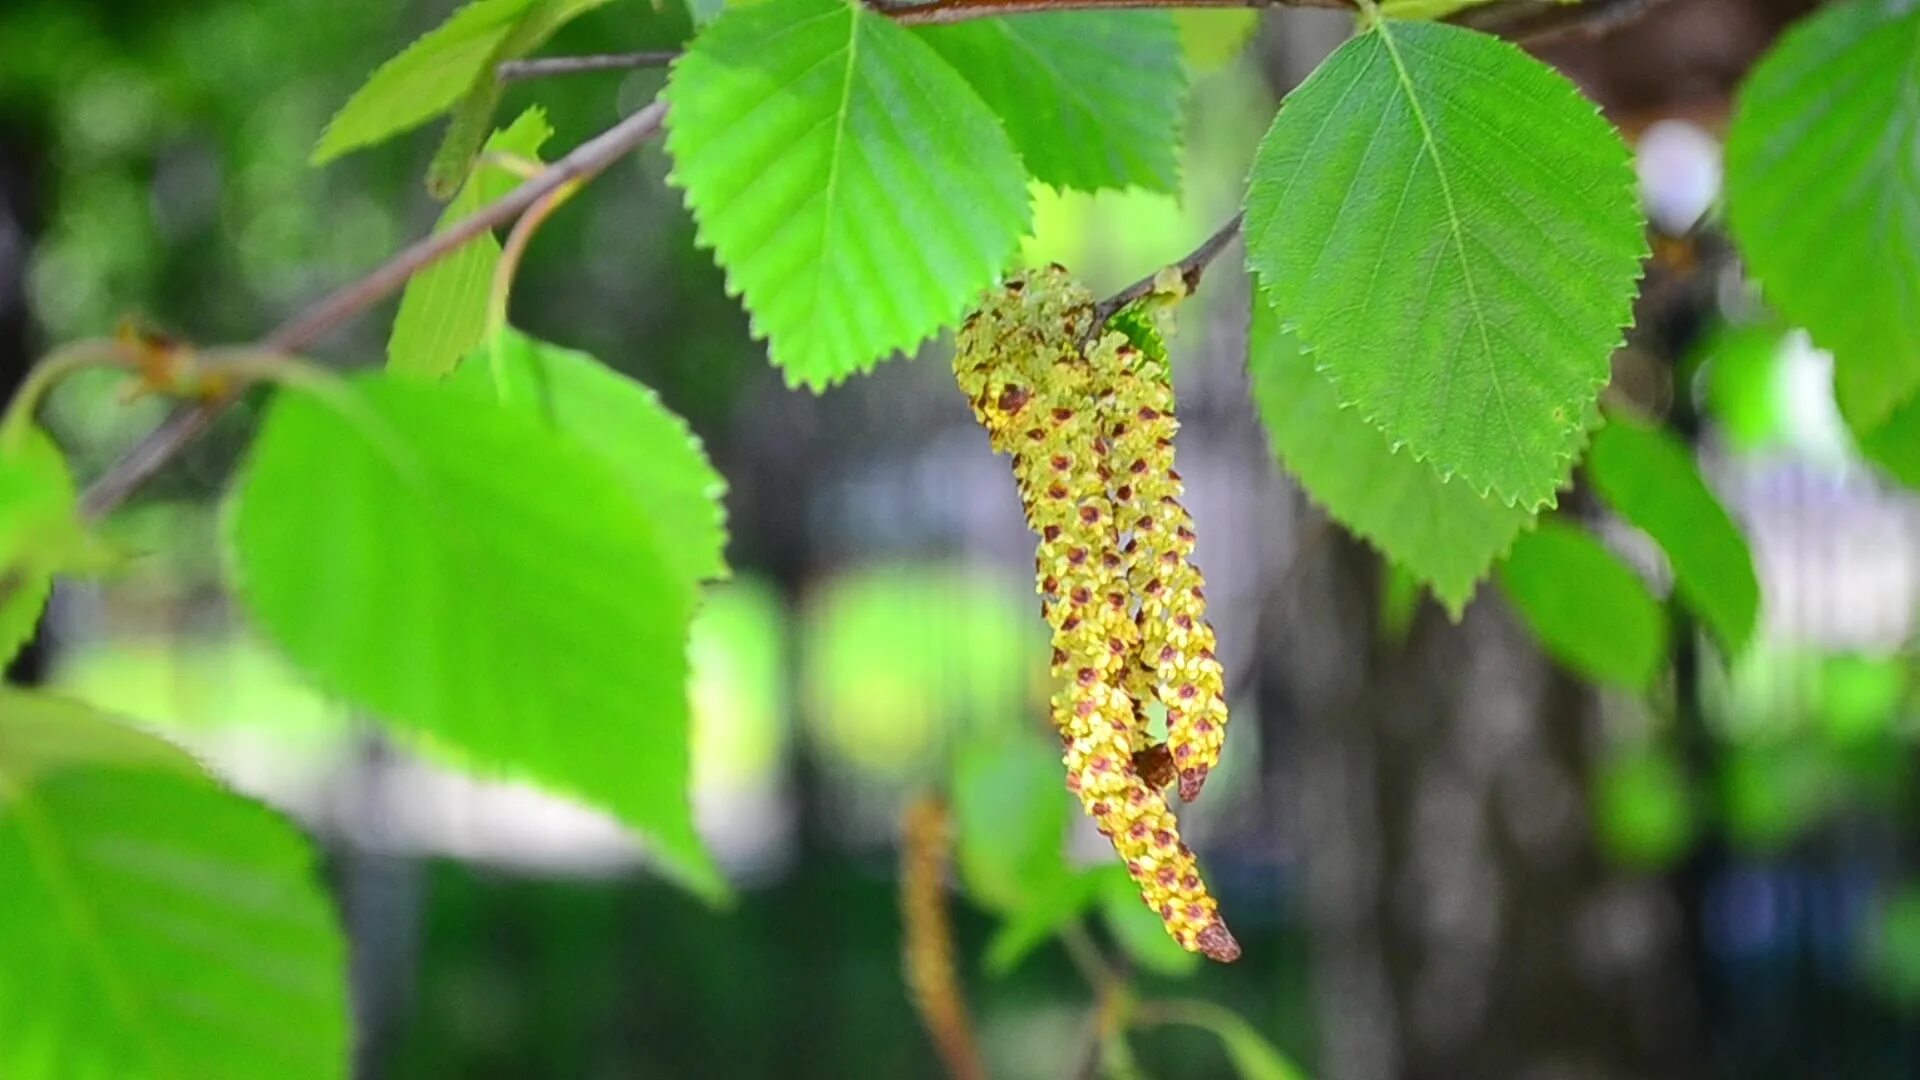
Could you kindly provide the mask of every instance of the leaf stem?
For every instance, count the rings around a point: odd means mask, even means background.
[[[1081,922],[1077,920],[1062,927],[1058,935],[1071,961],[1096,995],[1102,997],[1124,986],[1125,976],[1111,964]]]
[[[11,452],[17,449],[44,398],[59,381],[80,370],[92,367],[130,368],[134,366],[115,341],[108,339],[91,339],[70,344],[48,355],[32,368],[0,419],[0,452]]]
[[[580,146],[535,177],[447,229],[415,242],[358,280],[335,291],[263,337],[256,349],[284,355],[303,351],[404,286],[408,280],[484,232],[515,219],[553,191],[572,182],[589,180],[661,131],[666,112],[666,103],[658,99]],[[108,468],[80,497],[82,517],[96,521],[118,507],[238,400],[237,389],[174,411],[157,428]]]
[[[584,186],[584,180],[576,179],[556,187],[531,206],[516,222],[505,244],[491,284],[487,323],[489,335],[496,333],[506,325],[509,296],[520,264],[535,232],[562,205]],[[500,374],[496,369],[495,375],[498,382]]]

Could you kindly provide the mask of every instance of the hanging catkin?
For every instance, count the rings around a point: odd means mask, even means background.
[[[1146,900],[1182,947],[1225,961],[1240,955],[1160,789],[1172,780],[1181,745],[1191,761],[1211,763],[1218,750],[1201,758],[1191,735],[1168,751],[1147,744],[1141,700],[1167,672],[1189,684],[1202,664],[1212,664],[1211,636],[1154,634],[1175,653],[1166,661],[1142,656],[1142,614],[1174,611],[1170,604],[1151,607],[1134,582],[1174,580],[1170,572],[1141,577],[1122,541],[1134,523],[1122,520],[1115,500],[1129,508],[1142,490],[1164,495],[1167,481],[1147,489],[1115,473],[1114,462],[1136,460],[1116,453],[1114,413],[1123,394],[1148,399],[1149,387],[1116,381],[1125,337],[1112,333],[1095,345],[1093,362],[1079,345],[1094,311],[1091,297],[1058,266],[1014,277],[967,319],[959,335],[955,374],[995,450],[1009,455],[1029,524],[1038,536],[1036,577],[1044,614],[1053,632],[1052,670],[1057,682],[1051,713],[1063,743],[1068,786],[1114,845]],[[1191,544],[1163,548],[1184,560]],[[1199,604],[1196,576],[1185,594]],[[1166,528],[1191,530],[1183,515]],[[1155,426],[1150,435],[1156,441],[1171,430]],[[1207,715],[1214,733],[1224,717]],[[1171,471],[1170,442],[1161,457]],[[1134,544],[1134,553],[1163,551]]]
[[[974,1037],[955,959],[945,877],[949,827],[947,807],[939,798],[923,796],[908,804],[902,822],[900,907],[904,926],[903,960],[910,996],[953,1080],[983,1080],[986,1074]]]
[[[1179,429],[1165,363],[1148,357],[1120,333],[1107,333],[1089,349],[1097,380],[1107,388],[1100,410],[1113,481],[1113,494],[1122,529],[1131,533],[1124,553],[1132,592],[1139,604],[1141,691],[1150,692],[1166,707],[1169,752],[1178,774],[1180,795],[1186,802],[1196,798],[1223,745],[1227,713],[1222,669],[1215,656],[1215,638],[1205,615],[1204,579],[1193,558],[1195,535],[1192,519],[1181,500],[1184,484],[1174,465],[1174,436]]]

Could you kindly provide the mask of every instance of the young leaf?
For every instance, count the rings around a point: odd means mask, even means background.
[[[1912,61],[1920,46],[1920,8],[1900,0],[1855,0],[1825,8],[1790,31],[1754,70],[1740,92],[1728,134],[1726,196],[1730,228],[1770,304],[1835,355],[1835,388],[1842,410],[1857,427],[1871,428],[1920,387],[1920,230],[1920,176],[1914,171],[1913,148],[1920,139],[1920,71]]]
[[[672,182],[684,188],[704,245],[711,246],[788,381],[820,389],[862,370],[896,350],[910,349],[959,314],[1011,256],[1031,217],[1023,169],[1003,128],[967,82],[924,42],[864,5],[843,0],[773,0],[753,7],[729,9],[699,36],[671,71],[667,146],[675,161]]]
[[[495,68],[504,61],[516,59],[536,49],[560,27],[578,15],[603,4],[609,0],[536,0],[482,63],[471,86],[453,108],[451,118],[441,142],[429,164],[426,181],[428,193],[437,199],[447,199],[462,187],[488,133],[505,89],[495,75]]]
[[[1645,689],[1658,674],[1666,657],[1667,627],[1663,611],[1634,572],[1585,531],[1555,520],[1544,520],[1532,532],[1520,538],[1499,570],[1499,579],[1506,596],[1553,657],[1591,679]]]
[[[1014,18],[986,19],[923,28],[917,32],[958,70],[1000,117],[1033,178],[1056,187],[1087,191],[1135,186],[1165,192],[1178,191],[1178,145],[1186,85],[1178,31],[1164,12],[1067,12]]]
[[[0,918],[0,1012],[7,1034],[0,1041],[0,1075],[186,1078],[246,1077],[345,1078],[350,1064],[343,943],[304,838],[272,811],[225,790],[180,750],[77,705],[0,688],[0,878],[8,884]]]
[[[720,500],[727,488],[684,420],[666,408],[651,388],[629,379],[586,354],[539,342],[508,326],[465,363],[448,382],[452,385],[527,413],[596,454],[628,487],[632,498],[646,510],[654,535],[664,539],[659,552],[678,576],[691,584],[727,577],[725,510]]]
[[[50,593],[53,574],[65,569],[82,528],[76,516],[74,487],[63,455],[37,427],[24,432],[15,446],[0,438],[0,668],[4,667],[31,638]]]
[[[279,394],[268,411],[230,508],[230,539],[240,594],[264,632],[323,687],[376,712],[391,729],[479,768],[524,778],[599,806],[645,834],[666,868],[705,896],[718,897],[725,890],[693,830],[688,797],[687,635],[695,591],[663,553],[668,546],[624,478],[594,454],[523,412],[413,381],[366,376]]]
[[[1447,481],[1404,449],[1393,450],[1384,436],[1352,409],[1342,409],[1331,386],[1264,299],[1255,297],[1251,319],[1248,362],[1258,413],[1284,466],[1328,513],[1426,585],[1456,619],[1481,579],[1533,519],[1533,512],[1478,495],[1460,478]]]
[[[1550,502],[1584,439],[1583,428],[1628,320],[1645,239],[1628,153],[1617,134],[1567,80],[1509,43],[1448,25],[1381,21],[1344,45],[1286,100],[1257,154],[1247,199],[1247,257],[1285,323],[1297,332],[1344,404],[1447,477],[1531,510]]]
[[[412,278],[404,290],[388,345],[388,369],[400,373],[438,377],[452,371],[462,357],[479,344],[485,335],[491,282],[501,254],[500,242],[489,233],[478,236],[451,255]],[[532,159],[552,132],[542,109],[529,108],[509,127],[493,134],[485,150]],[[441,216],[435,232],[444,231],[502,193],[500,179],[513,175],[498,169],[484,169],[469,178]]]
[[[1623,518],[1652,537],[1666,553],[1674,571],[1676,588],[1734,654],[1743,650],[1754,629],[1759,605],[1759,588],[1749,547],[1726,511],[1707,486],[1688,450],[1666,433],[1617,416],[1596,434],[1587,459],[1588,474],[1597,491]]]
[[[1029,956],[1079,919],[1101,894],[1101,887],[1106,876],[1096,869],[1073,872],[1051,881],[1044,890],[1031,895],[1021,906],[1010,913],[989,942],[983,959],[988,974],[998,977],[1010,974]],[[1154,928],[1169,946],[1178,951],[1156,916]],[[1130,894],[1136,906],[1140,906],[1136,889]]]
[[[982,905],[1004,913],[1022,910],[1048,897],[1071,875],[1062,852],[1072,804],[1062,786],[1059,759],[1033,741],[981,738],[964,745],[956,763],[953,786],[958,871],[971,896]]]
[[[376,143],[440,115],[464,94],[534,0],[472,0],[436,29],[426,34],[379,68],[332,119],[312,153],[313,164],[323,164],[351,150]]]
[[[1241,1080],[1306,1080],[1306,1074],[1298,1068],[1242,1017],[1222,1007],[1210,1005],[1195,1005],[1184,1009],[1182,1019],[1212,1031],[1221,1041],[1223,1049]]]
[[[440,115],[481,88],[492,87],[491,66],[534,50],[564,23],[608,0],[471,0],[450,18],[381,66],[333,117],[312,153],[312,163],[318,166],[356,149],[380,142]],[[491,108],[475,123],[475,144],[490,122]]]

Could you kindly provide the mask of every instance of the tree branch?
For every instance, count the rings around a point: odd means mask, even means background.
[[[666,107],[659,100],[582,146],[512,192],[445,231],[416,242],[359,281],[338,290],[268,335],[258,348],[279,353],[299,352],[401,287],[413,276],[481,233],[514,220],[543,197],[571,180],[591,177],[659,131]],[[1520,0],[1467,10],[1450,20],[1529,44],[1604,33],[1643,14],[1664,0],[1589,0],[1579,5]],[[178,409],[89,486],[80,499],[81,513],[91,521],[110,513],[200,434],[237,398],[229,394]],[[1157,8],[1258,9],[1285,6],[1352,10],[1354,0],[933,0],[929,3],[875,8],[902,25],[939,25],[986,17],[1074,10]],[[621,54],[542,58],[502,63],[495,72],[502,82],[565,74],[656,66],[670,62],[678,53],[664,50]],[[1238,215],[1178,264],[1191,290],[1209,263],[1239,231]],[[1152,290],[1150,276],[1097,306],[1098,327],[1122,307]]]
[[[635,69],[665,66],[679,55],[679,50],[655,50],[626,53],[552,57],[506,61],[495,66],[495,78],[502,83],[584,73]]]
[[[1536,47],[1565,41],[1596,38],[1638,19],[1666,0],[1584,0],[1578,3],[1566,3],[1555,0],[1510,0],[1466,9],[1450,17],[1446,21]]]
[[[941,25],[985,17],[1063,11],[1110,9],[1227,9],[1286,7],[1303,7],[1355,10],[1356,4],[1347,0],[934,0],[930,3],[903,6],[883,7],[878,9],[901,25]]]
[[[667,105],[658,99],[576,149],[506,195],[446,229],[413,243],[360,279],[335,291],[266,335],[254,348],[267,353],[292,354],[305,350],[398,290],[412,277],[483,233],[513,220],[550,193],[574,181],[591,178],[661,131]],[[88,520],[98,520],[120,505],[236,401],[239,394],[231,392],[178,409],[116,462],[81,495],[80,512]]]
[[[1240,234],[1244,213],[1235,215],[1205,240],[1192,252],[1172,266],[1178,270],[1189,293],[1197,288],[1207,267]],[[1096,334],[1121,309],[1151,293],[1160,272],[1156,271],[1130,285],[1096,305],[1090,333]]]

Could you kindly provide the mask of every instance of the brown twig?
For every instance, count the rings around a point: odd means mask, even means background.
[[[653,50],[627,53],[549,57],[508,61],[499,64],[494,68],[495,78],[502,83],[576,74],[657,67],[668,65],[679,55],[679,50]]]
[[[930,3],[879,9],[902,25],[940,25],[986,17],[1064,11],[1109,9],[1231,9],[1285,7],[1303,7],[1356,10],[1356,5],[1348,0],[935,0]]]
[[[445,230],[415,242],[360,279],[332,293],[269,333],[254,348],[258,351],[283,355],[301,352],[404,286],[413,276],[486,231],[513,220],[550,193],[569,183],[593,177],[660,131],[666,112],[665,102],[657,100],[582,145],[512,191]],[[237,400],[237,393],[229,392],[177,410],[88,487],[80,501],[82,516],[96,521],[120,505]]]
[[[1566,3],[1555,0],[1516,0],[1468,8],[1445,20],[1534,47],[1597,37],[1640,18],[1665,0],[1585,0],[1579,3]]]
[[[259,346],[265,351],[294,352],[304,348],[401,287],[413,275],[483,232],[514,219],[540,198],[569,180],[590,176],[659,131],[666,107],[657,101],[581,147],[532,180],[448,230],[417,242],[359,281],[332,294],[268,336]],[[1523,0],[1467,10],[1451,20],[1533,45],[1578,35],[1597,35],[1638,17],[1664,0],[1594,0],[1574,5]],[[81,496],[81,513],[91,521],[113,511],[237,400],[231,393],[178,409],[106,471]],[[938,25],[986,17],[1074,10],[1133,8],[1263,8],[1284,6],[1353,9],[1352,0],[934,0],[930,3],[876,9],[903,25]],[[542,58],[501,64],[496,73],[503,81],[569,73],[658,65],[672,61],[674,51],[653,51],[627,54]],[[1179,265],[1192,289],[1209,261],[1239,232],[1238,215]],[[1100,304],[1093,326],[1098,327],[1122,307],[1152,290],[1151,276]]]
[[[1240,234],[1244,213],[1235,215],[1180,261],[1172,265],[1179,273],[1189,293],[1197,288],[1208,266]],[[1089,333],[1096,333],[1116,314],[1128,305],[1150,294],[1161,272],[1157,271],[1128,286],[1096,305]]]

